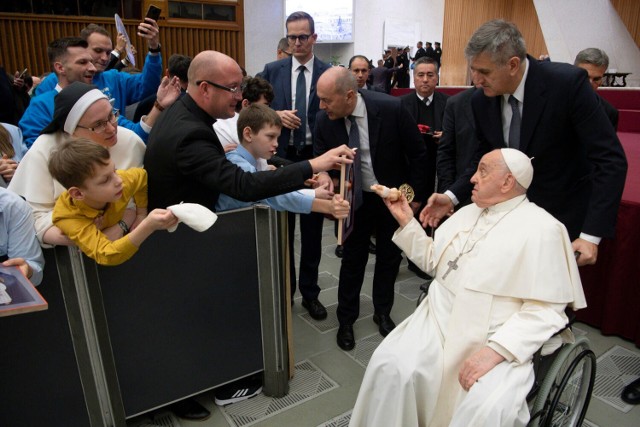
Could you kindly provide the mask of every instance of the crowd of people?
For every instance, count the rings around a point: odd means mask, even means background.
[[[347,67],[332,67],[313,54],[317,36],[311,15],[296,11],[286,18],[286,37],[279,41],[276,58],[254,77],[245,75],[235,59],[216,51],[202,51],[194,57],[173,54],[163,77],[159,26],[149,17],[139,24],[138,34],[146,40],[148,52],[140,73],[125,72],[121,36],[114,50],[109,32],[92,23],[78,35],[52,40],[47,50],[52,70],[23,108],[2,116],[0,174],[5,187],[0,190],[0,247],[5,266],[16,266],[37,285],[44,269],[40,247],[75,244],[100,264],[116,265],[132,257],[150,233],[175,227],[179,219],[170,207],[185,201],[218,212],[260,202],[289,213],[291,297],[299,288],[303,306],[317,322],[328,317],[317,285],[325,214],[340,220],[352,215],[353,229],[341,248],[336,344],[347,352],[356,346],[353,326],[359,316],[360,295],[369,254],[375,253],[373,288],[374,321],[385,339],[369,363],[350,425],[526,425],[529,416],[524,399],[532,383],[532,355],[542,347],[553,347],[571,339],[570,331],[556,336],[567,324],[565,309],[586,307],[576,267],[597,262],[599,240],[613,236],[626,173],[626,158],[616,134],[617,111],[595,92],[609,63],[605,53],[593,47],[577,54],[575,65],[536,60],[527,54],[524,39],[514,24],[496,19],[477,28],[465,50],[474,86],[450,98],[438,91],[442,52],[440,43],[418,42],[413,58],[409,48],[388,50],[375,68],[365,55],[353,55]],[[410,259],[409,269],[430,282],[429,293],[413,315],[397,326],[391,317],[395,283],[403,253]],[[206,419],[210,412],[191,398],[173,405],[174,412],[187,419]],[[350,199],[338,195],[341,163],[354,171]],[[300,226],[301,257],[296,267],[293,248],[296,223]],[[389,96],[391,87],[408,88],[412,72],[415,90],[401,97]],[[405,188],[401,196],[393,200],[371,189]],[[8,89],[24,91],[28,79],[17,73]]]

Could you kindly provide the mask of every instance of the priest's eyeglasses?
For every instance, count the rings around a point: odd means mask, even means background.
[[[117,110],[112,111],[107,119],[107,120],[96,122],[96,125],[92,127],[88,127],[77,125],[78,128],[86,129],[91,131],[97,134],[101,134],[105,132],[107,124],[111,124],[116,129],[119,116],[119,110],[115,109]]]
[[[212,82],[208,80],[199,80],[195,82],[198,87],[201,83],[206,83],[210,85],[219,89],[227,91],[235,95],[236,94],[241,94],[241,87],[235,86],[237,87],[229,87]]]

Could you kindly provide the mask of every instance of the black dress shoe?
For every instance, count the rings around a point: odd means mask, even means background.
[[[344,250],[342,245],[337,245],[335,249],[335,254],[338,258],[342,258],[344,253]]]
[[[211,414],[209,410],[208,410],[200,404],[193,398],[189,398],[175,403],[170,406],[170,410],[176,415],[181,418],[189,420],[200,421],[205,420],[209,418]]]
[[[376,254],[376,244],[370,241],[368,249],[369,254]]]
[[[408,266],[408,270],[412,271],[415,275],[424,280],[433,280],[431,279],[433,278],[423,271],[412,262],[409,259]]]
[[[318,299],[313,300],[309,300],[303,299],[302,302],[302,307],[306,308],[312,318],[316,320],[322,320],[327,318],[327,313],[326,309]]]
[[[621,397],[623,401],[629,404],[635,405],[640,403],[640,378],[637,379],[630,383],[623,389]]]
[[[337,335],[337,343],[340,348],[345,351],[351,351],[355,346],[355,340],[352,325],[340,325]]]
[[[389,315],[381,314],[374,314],[373,320],[379,327],[379,331],[382,336],[386,337],[396,326],[392,319],[391,319]]]

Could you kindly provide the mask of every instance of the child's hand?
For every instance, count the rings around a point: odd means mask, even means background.
[[[328,184],[324,184],[319,186],[315,188],[315,197],[318,199],[332,200],[331,199],[334,195],[334,193],[328,189]]]
[[[164,230],[176,225],[178,223],[178,219],[170,210],[162,209],[155,209],[150,212],[143,222],[147,222],[153,230]]]
[[[345,200],[339,194],[333,196],[331,207],[331,214],[337,219],[343,219],[347,217],[350,211],[350,207],[349,202]]]

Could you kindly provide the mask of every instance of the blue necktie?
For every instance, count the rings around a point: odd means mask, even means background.
[[[509,129],[509,148],[520,149],[521,118],[520,111],[518,107],[518,101],[513,95],[509,95],[508,101],[512,109],[512,117]]]
[[[361,162],[360,141],[360,137],[358,128],[355,117],[349,114],[348,119],[350,123],[349,140],[349,148],[358,148],[352,165],[353,175],[354,209],[357,210],[362,204],[362,183]]]
[[[297,111],[296,115],[300,118],[301,122],[300,126],[294,130],[294,144],[299,151],[305,147],[306,143],[306,131],[307,109],[307,104],[306,97],[307,93],[305,73],[306,67],[302,65],[298,67],[299,73],[297,79],[296,85],[295,108]]]

